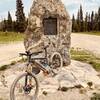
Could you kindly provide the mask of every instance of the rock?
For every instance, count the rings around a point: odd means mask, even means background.
[[[75,91],[71,93],[71,94],[68,92],[73,90],[70,90],[74,87],[78,89],[78,90],[82,89],[81,93],[82,92],[84,92],[85,97],[87,97],[89,94],[89,98],[93,92],[90,91],[98,90],[99,92],[100,88],[100,78],[96,75],[98,75],[98,71],[97,73],[93,68],[93,67],[88,64],[79,62],[80,61],[74,61],[72,60],[71,66],[70,64],[68,68],[67,66],[62,68],[57,71],[57,75],[53,77],[49,76],[44,76],[42,72],[42,70],[37,76],[37,77],[39,81],[39,96],[40,96],[44,93],[48,94],[44,97],[47,97],[50,93],[54,94],[59,92],[58,89],[62,89],[64,91],[66,90],[65,98],[66,97],[69,96],[69,98],[68,100],[74,100],[74,98],[72,96]],[[19,75],[23,73],[22,71],[19,71],[20,67],[16,66],[15,66],[8,69],[3,73],[5,77],[6,82],[7,80],[7,86],[9,87],[4,87],[2,84],[2,82],[0,82],[0,97],[5,96],[3,95],[8,94],[4,97],[7,98],[9,97],[9,90],[12,83],[15,78],[19,76]],[[77,99],[79,95],[78,91],[76,95],[75,100],[79,100]],[[87,90],[85,95],[84,89]],[[80,99],[81,97],[84,94],[80,94]],[[60,100],[65,100],[63,99],[57,99]],[[91,86],[90,88],[88,85],[88,84]],[[82,99],[85,100],[89,100],[87,99]],[[92,81],[92,86],[91,84]],[[64,98],[63,96],[62,98]],[[66,98],[64,99],[66,100]],[[44,98],[43,100],[45,100]],[[52,98],[51,100],[53,100]],[[70,94],[70,97],[69,95]]]
[[[25,33],[26,34],[24,43],[25,45],[26,50],[29,50],[30,47],[35,48],[36,48],[35,45],[36,43],[38,46],[38,47],[42,47],[43,46],[40,42],[41,45],[38,45],[37,42],[41,40],[44,44],[44,47],[47,43],[49,45],[48,52],[49,56],[55,51],[60,52],[60,55],[61,53],[65,65],[69,65],[70,63],[70,53],[69,51],[70,47],[70,43],[71,37],[70,39],[71,29],[71,20],[69,15],[64,5],[61,1],[62,0],[35,0],[30,10],[29,18],[28,22],[28,26]],[[34,52],[32,48],[30,51],[33,52]],[[49,44],[48,41],[48,37],[49,39]],[[43,48],[39,49],[40,50]],[[48,24],[49,22],[50,24]],[[51,26],[49,25],[51,24]],[[36,51],[38,51],[37,49]],[[53,26],[55,27],[52,27]],[[48,28],[49,27],[51,28]]]
[[[2,86],[2,82],[0,82],[0,86]]]
[[[54,93],[50,93],[47,95],[46,96],[42,95],[39,97],[39,100],[90,100],[90,98],[85,94],[80,94],[78,89],[72,89],[70,90],[66,91],[68,92],[63,92],[59,91]]]
[[[60,84],[61,89],[62,87],[71,88],[69,87],[74,87],[74,84],[71,84],[71,82],[64,80],[66,81],[61,81]]]
[[[58,82],[55,78],[49,78],[51,77],[47,78],[41,83],[40,88],[42,91],[46,91],[47,93],[50,92],[48,93],[53,93],[57,91],[59,87],[59,83]]]
[[[97,75],[97,73],[90,65],[76,61],[72,61],[72,65],[71,63],[70,67],[64,67],[62,68],[58,71],[56,76],[54,77],[46,77],[45,81],[44,79],[40,86],[40,96],[44,91],[48,93],[46,94],[50,93],[54,93],[57,92],[59,88],[62,89],[60,88],[68,89],[73,87],[77,87],[78,89],[78,86],[82,86],[80,88],[84,89],[88,89],[89,87],[87,83],[92,81],[93,82],[93,86],[92,84],[91,89],[99,88],[98,89],[100,88],[98,87],[96,87],[98,83],[97,81],[100,81],[99,77],[95,76]],[[95,77],[97,78],[93,80],[93,77]],[[87,79],[88,76],[88,81]],[[90,72],[89,70],[90,68]],[[100,83],[99,84],[100,86]]]

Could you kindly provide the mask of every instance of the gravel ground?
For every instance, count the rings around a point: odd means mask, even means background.
[[[12,61],[14,61],[19,57],[19,53],[26,51],[24,49],[23,43],[21,42],[16,42],[18,43],[4,44],[0,44],[0,66],[7,64],[8,64]]]
[[[90,51],[95,54],[98,55],[100,55],[100,36],[93,35],[81,34],[76,33],[78,34],[73,33],[71,37],[72,37],[72,42],[71,47],[78,48],[86,49],[86,50]]]

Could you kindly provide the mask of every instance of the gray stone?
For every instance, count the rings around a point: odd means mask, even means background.
[[[39,95],[42,95],[40,94],[44,92],[44,91],[48,93],[54,93],[58,90],[59,86],[59,82],[54,78],[49,77],[47,78],[44,80],[43,79],[43,83],[42,81],[40,87],[40,91]]]
[[[28,26],[25,33],[26,35],[24,43],[25,45],[26,50],[31,50],[29,51],[34,52],[34,48],[33,50],[34,47],[36,51],[41,50],[44,48],[42,47],[49,44],[49,46],[48,50],[48,54],[50,55],[55,51],[60,52],[61,54],[65,65],[69,65],[70,63],[70,55],[69,51],[70,47],[70,41],[71,25],[71,20],[67,11],[66,12],[66,7],[65,9],[64,4],[62,4],[61,0],[34,0],[32,7],[31,6],[28,22]],[[57,18],[57,35],[44,35],[45,33],[44,29],[43,20],[46,18]],[[42,40],[41,41],[41,42],[38,41]],[[40,47],[38,48],[35,47]],[[54,32],[53,34],[55,34]],[[52,43],[50,44],[48,43]],[[29,49],[30,48],[32,49]]]
[[[73,98],[74,94],[75,92],[76,94],[76,88],[74,92],[69,93],[68,91],[72,91],[71,88],[72,87],[79,86],[77,85],[84,87],[80,89],[86,89],[87,91],[86,90],[86,95],[84,94],[86,97],[89,96],[89,97],[95,92],[91,92],[95,90],[97,91],[98,90],[99,92],[100,88],[100,78],[97,76],[98,74],[99,73],[95,71],[91,65],[77,61],[73,61],[72,59],[71,64],[71,65],[64,67],[60,68],[59,71],[55,72],[57,73],[57,75],[53,77],[49,76],[44,76],[42,72],[42,70],[37,77],[39,81],[39,96],[40,96],[44,93],[42,92],[46,92],[47,93],[47,97],[50,93],[54,94],[59,92],[58,89],[58,88],[62,88],[63,87],[68,88],[68,90],[67,92],[62,92],[64,93],[68,93],[65,95],[65,99],[64,98],[63,96],[62,99],[55,99],[54,97],[54,100],[62,100],[66,100],[66,97],[68,97],[70,93],[70,96],[71,97],[67,100],[78,100],[78,98],[78,97],[80,98],[83,94],[81,94],[79,93],[79,89],[77,89],[78,95],[77,93],[77,98],[75,95],[75,99]],[[22,69],[26,66],[23,64],[18,64],[16,65],[15,65],[4,71],[3,74],[5,77],[6,82],[7,80],[7,87],[4,87],[4,86],[1,81],[1,78],[0,80],[0,99],[1,97],[5,100],[6,100],[5,98],[9,98],[9,94],[11,85],[14,80],[17,77],[24,72],[22,71],[24,70],[20,70],[21,67]],[[89,82],[92,82],[93,83],[92,87],[90,87],[86,84]],[[46,99],[47,100],[53,100],[53,96],[52,97],[51,95],[52,99]],[[41,99],[41,97],[38,99],[41,100],[45,100],[45,99]],[[79,99],[80,100],[89,100],[87,99]],[[1,77],[1,74],[0,76]],[[80,94],[80,97],[79,96]]]
[[[70,65],[67,67],[65,67],[61,69],[58,71],[56,76],[54,77],[48,78],[48,77],[43,81],[42,86],[43,88],[46,84],[47,87],[49,86],[49,90],[51,90],[53,85],[55,87],[55,86],[59,86],[60,88],[63,87],[69,88],[74,87],[79,85],[85,88],[88,88],[89,87],[87,83],[90,82],[94,83],[93,84],[92,88],[94,88],[92,89],[96,88],[100,86],[100,79],[97,75],[99,74],[88,64],[83,63],[76,61],[72,61],[71,65]],[[58,89],[52,88],[56,90]],[[43,84],[44,82],[45,84]]]

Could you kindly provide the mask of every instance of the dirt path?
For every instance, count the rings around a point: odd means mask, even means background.
[[[76,33],[78,34],[73,33],[72,36],[72,43],[71,47],[75,47],[78,48],[76,47],[88,50],[96,54],[96,55],[100,55],[100,36],[91,35],[81,34]]]
[[[97,54],[97,55],[99,54],[100,56],[100,36],[90,35],[80,34],[76,33],[78,34],[72,33],[72,42],[71,47],[78,48],[76,47],[81,48],[82,48],[90,51]],[[25,51],[24,47],[23,42],[16,42],[18,43],[4,44],[0,44],[0,66],[2,66],[2,65],[10,63],[12,60],[16,60],[18,57],[20,52],[24,52]]]
[[[24,47],[22,42],[16,42],[18,43],[5,44],[1,44],[0,47],[0,66],[7,64],[8,64],[12,61],[16,60],[19,56],[20,51],[21,52],[24,52],[24,50],[25,52]]]

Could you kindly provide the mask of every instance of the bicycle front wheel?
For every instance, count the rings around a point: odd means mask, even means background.
[[[31,73],[25,73],[21,75],[13,82],[13,83],[10,90],[10,100],[36,100],[38,95],[39,87],[38,81],[35,75]]]

